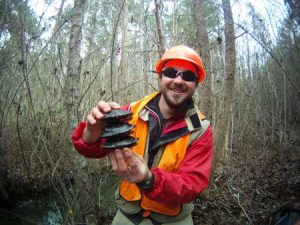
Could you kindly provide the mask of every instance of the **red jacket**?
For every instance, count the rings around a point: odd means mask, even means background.
[[[144,192],[147,197],[156,201],[167,203],[185,203],[192,202],[199,194],[202,191],[208,186],[210,174],[213,155],[213,143],[212,128],[210,126],[201,137],[189,145],[185,158],[175,173],[170,173],[158,168],[152,168],[151,172],[155,175],[156,179],[153,188]],[[108,152],[101,147],[105,140],[99,139],[98,143],[90,144],[85,143],[82,138],[82,133],[86,125],[86,122],[81,122],[72,135],[72,140],[76,150],[85,157],[92,158],[103,158]],[[168,122],[167,123],[162,131],[162,135],[173,131],[186,125],[184,120],[177,120]],[[128,109],[129,105],[125,105],[122,109]]]

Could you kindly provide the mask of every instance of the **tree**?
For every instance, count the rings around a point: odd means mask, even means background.
[[[121,54],[120,71],[120,75],[118,79],[117,79],[119,83],[118,88],[119,86],[119,90],[127,86],[128,76],[128,31],[128,19],[129,15],[128,10],[128,0],[124,0],[124,4],[122,20],[122,30],[121,49]]]
[[[70,35],[69,48],[69,56],[67,68],[67,75],[65,83],[65,105],[67,116],[68,132],[69,136],[75,128],[78,122],[78,102],[80,95],[80,81],[81,67],[82,61],[80,53],[81,53],[82,31],[85,4],[85,0],[76,0],[74,3],[74,13],[72,22],[72,26]]]
[[[0,127],[0,202],[5,202],[9,199],[9,195],[7,191],[7,187],[6,182],[7,182],[5,173],[6,169],[6,167],[4,159],[3,139],[2,127]],[[2,99],[0,99],[0,103],[2,103]]]
[[[120,46],[117,41],[120,19],[126,2],[125,1],[127,0],[120,0],[115,2],[116,7],[113,8],[111,16],[111,35],[110,44],[109,48],[111,49],[110,56],[110,79],[111,99],[113,101],[118,101],[118,99],[115,99],[115,92],[119,90],[119,82],[116,71],[117,65],[116,60],[116,56],[119,54],[120,50]]]
[[[226,159],[227,155],[229,134],[230,127],[231,109],[231,104],[233,95],[233,91],[234,81],[236,71],[236,58],[235,41],[234,26],[231,8],[230,0],[222,0],[222,5],[224,13],[224,18],[225,26],[224,30],[225,42],[225,64],[224,85],[224,89],[222,99],[220,105],[220,111],[218,114],[218,118],[216,122],[214,143],[215,147],[215,162],[217,163]]]
[[[156,27],[157,34],[158,50],[160,56],[162,56],[165,51],[165,44],[164,37],[162,33],[161,23],[160,10],[162,6],[162,2],[158,3],[158,0],[154,0],[155,7],[155,11]]]
[[[289,8],[289,16],[291,20],[295,20],[299,27],[300,25],[300,1],[298,0],[284,0],[285,4],[287,4]]]
[[[70,34],[69,49],[69,56],[67,68],[67,75],[65,83],[65,105],[67,116],[67,126],[68,130],[67,134],[69,138],[70,137],[76,126],[78,122],[78,103],[80,96],[80,80],[82,60],[81,55],[82,29],[84,17],[85,4],[85,0],[76,0],[74,3],[74,9],[72,21],[72,25]],[[75,193],[78,193],[79,199],[79,213],[83,212],[80,206],[82,205],[84,206],[89,196],[86,190],[90,190],[90,182],[86,168],[86,160],[81,157],[74,151],[72,146],[70,150],[70,155],[72,166],[72,170],[74,171],[75,187],[76,188]]]
[[[192,12],[195,23],[195,33],[196,37],[195,39],[196,43],[195,44],[196,48],[202,57],[204,65],[205,65],[206,77],[201,86],[200,109],[209,117],[207,118],[212,118],[213,109],[212,108],[212,83],[211,79],[212,75],[212,68],[211,61],[210,46],[208,34],[206,26],[204,7],[204,0],[192,0]]]
[[[149,76],[148,72],[149,66],[149,51],[148,47],[149,43],[148,31],[147,22],[147,11],[143,8],[145,8],[145,1],[143,0],[140,3],[140,8],[143,10],[140,10],[140,24],[142,24],[143,30],[143,36],[141,40],[140,48],[142,53],[143,59],[142,69],[143,77],[142,92],[144,97],[149,91]]]

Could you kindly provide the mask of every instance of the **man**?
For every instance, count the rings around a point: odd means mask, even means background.
[[[208,185],[213,154],[213,146],[212,129],[209,123],[198,110],[192,99],[195,90],[198,84],[204,79],[205,75],[201,58],[194,50],[186,46],[176,46],[166,51],[156,66],[156,71],[158,75],[160,89],[160,93],[153,93],[136,102],[123,106],[122,109],[133,111],[133,116],[130,122],[135,125],[134,136],[138,138],[138,144],[131,148],[117,149],[110,151],[101,147],[105,140],[99,136],[104,126],[103,119],[106,113],[112,110],[121,108],[117,103],[100,101],[87,117],[87,122],[80,123],[72,137],[74,145],[78,152],[87,157],[100,158],[110,154],[112,163],[112,170],[122,179],[116,194],[116,199],[118,210],[112,224],[116,225],[133,224],[168,224],[172,225],[179,224],[189,225],[193,223],[191,213],[193,209],[192,202]]]

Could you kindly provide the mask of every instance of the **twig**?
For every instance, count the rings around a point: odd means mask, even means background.
[[[239,192],[238,191],[237,195],[234,195],[237,199],[239,207],[241,208],[244,214],[250,222],[252,224],[254,223],[252,221],[244,209],[240,202],[239,196]]]
[[[119,92],[118,93],[122,92],[126,90],[137,83],[141,82],[143,79],[143,78],[140,79],[128,85],[122,89],[117,91]],[[105,101],[109,101],[111,98],[112,102],[113,100],[112,96],[113,97],[112,95],[110,96],[109,97],[105,99]]]
[[[148,82],[148,83],[154,91],[158,91],[153,85],[151,82]]]

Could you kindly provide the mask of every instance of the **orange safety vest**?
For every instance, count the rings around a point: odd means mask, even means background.
[[[150,199],[143,195],[136,184],[129,183],[123,179],[120,184],[120,195],[127,201],[140,201],[140,207],[145,210],[172,216],[178,215],[181,210],[181,204],[169,204],[156,201]],[[189,141],[190,135],[189,133],[174,141],[167,144],[165,148],[161,158],[157,166],[159,168],[169,172],[174,172],[178,168],[180,164],[183,160],[185,156]],[[133,151],[142,156],[146,155],[145,154],[148,131],[147,121],[145,121],[139,118],[139,113],[149,101],[155,97],[159,93],[154,93],[147,96],[138,102],[131,106],[131,111],[133,112],[133,116],[130,123],[135,125],[134,132],[134,136],[138,138],[138,144],[132,148]]]

